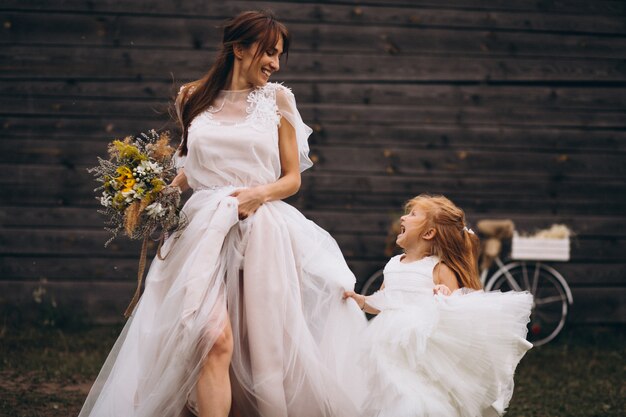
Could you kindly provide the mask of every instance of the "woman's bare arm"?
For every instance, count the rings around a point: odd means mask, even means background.
[[[301,182],[297,142],[295,130],[291,124],[283,117],[278,131],[279,135],[279,150],[281,166],[281,175],[279,179],[273,183],[269,184],[235,191],[232,195],[238,198],[239,202],[239,212],[240,216],[245,218],[253,213],[263,204],[270,201],[281,200],[294,194],[299,190]]]

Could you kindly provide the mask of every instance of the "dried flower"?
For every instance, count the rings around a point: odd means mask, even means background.
[[[98,158],[99,165],[88,170],[102,185],[94,190],[101,193],[97,198],[104,209],[100,211],[109,217],[107,224],[111,226],[106,228],[113,235],[106,244],[107,245],[122,231],[132,239],[139,239],[148,237],[158,229],[168,232],[179,229],[184,225],[179,208],[180,194],[172,191],[167,185],[176,176],[176,168],[173,160],[174,150],[169,144],[170,137],[168,132],[157,133],[154,129],[133,137],[129,136],[121,140],[115,140],[110,143],[108,149],[109,159]]]

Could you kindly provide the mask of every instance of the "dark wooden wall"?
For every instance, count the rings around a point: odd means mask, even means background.
[[[0,92],[1,145],[0,152],[0,298],[8,304],[30,299],[38,287],[59,307],[83,308],[98,320],[115,320],[132,294],[139,246],[121,240],[104,250],[105,235],[92,191],[94,184],[84,168],[93,165],[111,138],[167,124],[165,105],[178,84],[200,77],[210,63],[220,36],[216,25],[243,9],[272,8],[295,35],[288,63],[276,77],[294,89],[304,118],[316,131],[310,140],[315,167],[304,174],[302,190],[292,202],[334,235],[360,281],[384,264],[383,248],[388,225],[405,200],[421,192],[443,193],[465,208],[472,222],[491,217],[515,219],[519,229],[531,231],[561,221],[576,230],[571,262],[559,266],[574,290],[573,320],[579,322],[626,322],[626,215],[626,2],[606,0],[411,0],[224,2],[202,0],[168,1],[70,0],[64,1],[4,0],[0,6]]]

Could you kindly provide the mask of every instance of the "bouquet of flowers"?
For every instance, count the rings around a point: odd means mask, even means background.
[[[130,239],[143,239],[138,278],[138,287],[132,302],[124,315],[128,316],[139,297],[145,264],[148,238],[160,230],[161,243],[169,232],[181,229],[184,225],[179,207],[180,201],[180,188],[168,186],[176,175],[176,169],[173,157],[175,150],[169,145],[170,139],[169,132],[158,133],[153,130],[133,136],[129,136],[122,140],[114,140],[108,147],[109,159],[98,158],[99,165],[88,170],[102,185],[93,190],[100,194],[98,198],[104,209],[99,211],[108,217],[106,230],[112,233],[111,238],[105,243],[105,247],[123,231]],[[162,259],[158,249],[158,256]]]

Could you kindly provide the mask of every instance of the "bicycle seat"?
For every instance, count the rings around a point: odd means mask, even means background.
[[[487,237],[495,238],[500,240],[504,239],[508,239],[512,238],[515,229],[514,222],[509,219],[487,219],[481,220],[477,223],[477,228],[479,232]]]

